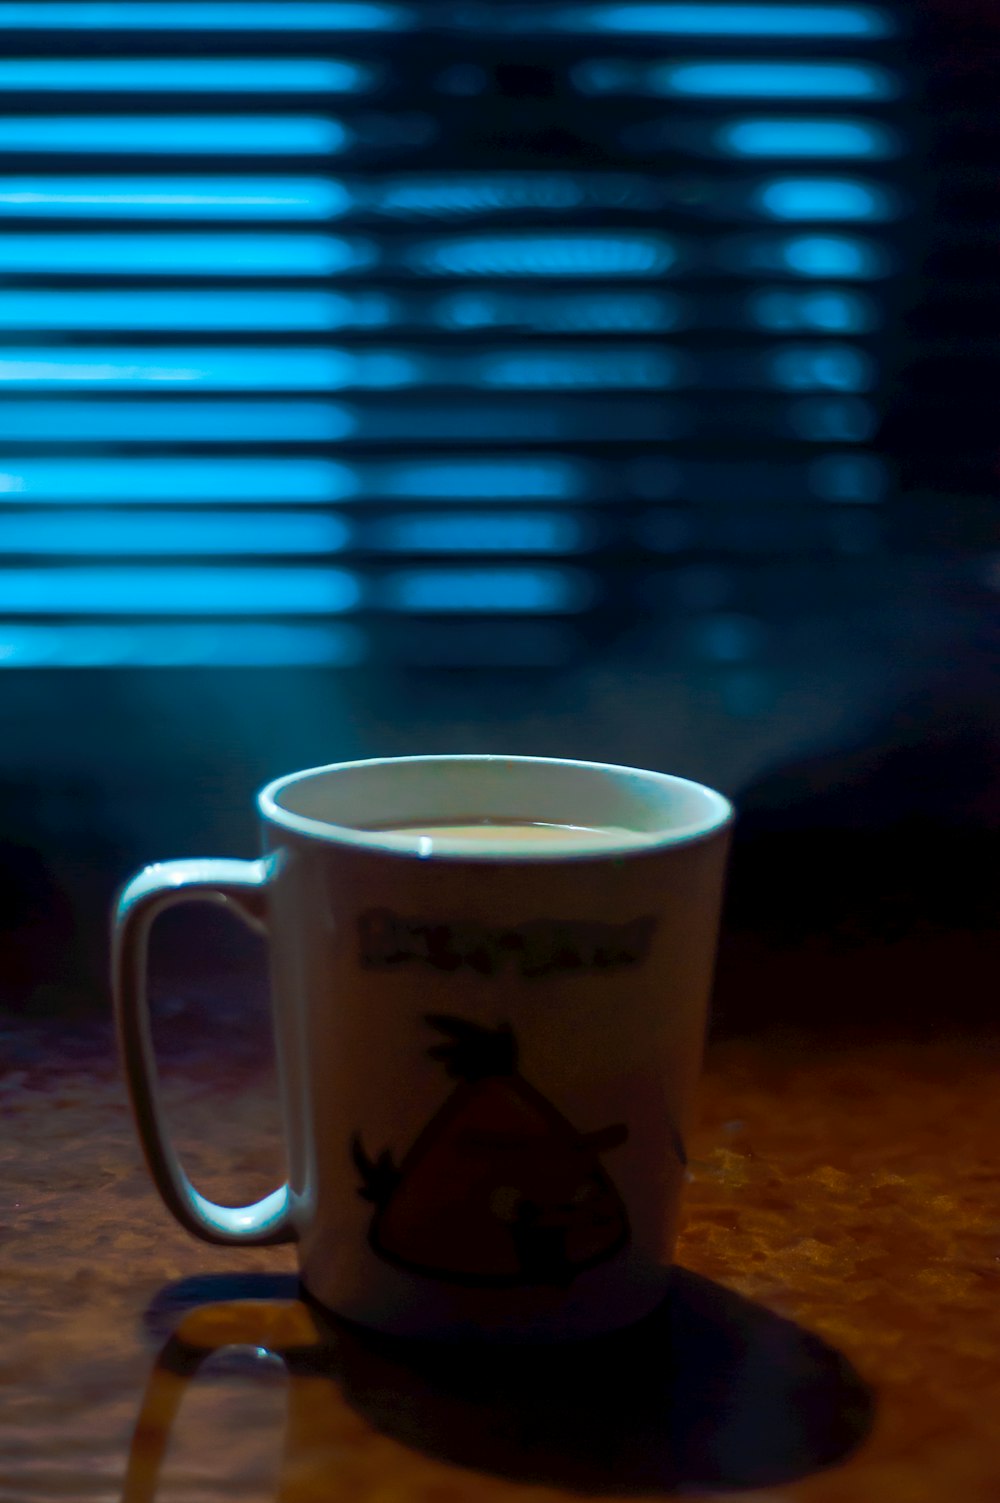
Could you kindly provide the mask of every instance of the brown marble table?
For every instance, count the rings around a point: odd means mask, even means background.
[[[1000,1497],[1000,1046],[989,1041],[769,1038],[713,1045],[701,1098],[673,1296],[650,1323],[582,1351],[461,1358],[331,1330],[298,1300],[287,1249],[236,1253],[195,1243],[166,1217],[141,1165],[105,1027],[54,1020],[0,1024],[0,1501],[285,1499],[287,1503],[525,1503],[613,1491],[649,1498],[674,1490],[772,1503],[992,1503]],[[189,1165],[207,1190],[235,1201],[267,1190],[281,1167],[273,1089],[259,1015],[195,1029],[179,1005],[162,1020],[165,1077]]]

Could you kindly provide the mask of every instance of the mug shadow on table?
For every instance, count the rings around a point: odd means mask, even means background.
[[[304,1304],[275,1304],[301,1296],[294,1277],[219,1275],[185,1280],[163,1288],[144,1315],[147,1333],[166,1339],[153,1371],[134,1438],[125,1503],[150,1499],[183,1388],[211,1352],[255,1344],[280,1356],[290,1377],[290,1437],[294,1431],[297,1381],[321,1379],[330,1384],[330,1405],[347,1404],[378,1432],[435,1459],[524,1483],[562,1486],[593,1494],[757,1487],[786,1482],[839,1462],[862,1442],[872,1425],[872,1394],[845,1358],[813,1334],[699,1275],[677,1268],[668,1298],[650,1317],[625,1332],[563,1347],[482,1349],[387,1338],[339,1322]],[[328,1449],[331,1475],[343,1466],[343,1451],[331,1423]],[[308,1435],[310,1466],[323,1473],[323,1435]],[[165,1409],[155,1400],[160,1377],[175,1395]]]

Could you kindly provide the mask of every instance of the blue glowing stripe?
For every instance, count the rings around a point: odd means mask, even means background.
[[[815,461],[808,467],[810,490],[823,499],[831,502],[855,504],[875,504],[884,499],[890,485],[890,471],[885,462],[874,455],[858,454],[831,454]]]
[[[230,666],[355,665],[366,656],[365,638],[354,626],[279,624],[162,624],[158,623],[45,625],[33,623],[0,623],[0,668],[60,668]]]
[[[257,156],[329,155],[342,150],[348,137],[343,125],[332,119],[285,116],[208,116],[76,116],[42,117],[23,116],[0,119],[0,150],[19,153],[100,154],[236,155],[249,154]]]
[[[755,196],[762,209],[776,219],[884,220],[895,217],[893,206],[887,193],[876,185],[850,180],[824,179],[783,179],[764,184]]]
[[[276,179],[238,178],[121,178],[96,179],[78,178],[0,178],[0,217],[61,218],[283,220],[322,220],[338,217],[352,208],[352,196],[342,184],[331,180],[287,177]]]
[[[591,397],[575,392],[570,399],[516,400],[494,389],[489,400],[472,402],[452,397],[447,401],[368,404],[357,406],[357,438],[379,445],[391,440],[424,446],[455,442],[465,445],[474,442],[514,449],[525,443],[568,444],[651,442],[663,443],[687,433],[692,426],[686,407],[659,393],[655,401],[602,395]],[[589,491],[591,486],[581,478],[580,487]]]
[[[43,387],[98,387],[109,390],[197,387],[204,390],[334,390],[352,386],[391,387],[408,384],[417,378],[408,361],[394,355],[319,348],[246,349],[237,347],[214,349],[101,349],[81,348],[71,351],[0,349],[0,386]]]
[[[772,273],[827,280],[863,280],[880,278],[888,273],[893,263],[885,245],[853,236],[817,233],[784,238],[765,236],[736,236],[721,242],[717,249],[720,262],[738,275]]]
[[[865,352],[852,346],[831,344],[816,346],[791,345],[773,352],[766,361],[772,381],[779,387],[790,390],[824,390],[852,392],[869,390],[874,385],[876,373],[874,363]]]
[[[689,96],[703,96],[775,98],[823,97],[881,100],[893,97],[899,89],[894,75],[873,64],[858,62],[761,62],[723,61],[656,64],[648,73],[648,85],[653,92]]]
[[[353,610],[361,600],[361,587],[355,575],[343,569],[186,566],[162,567],[134,566],[124,567],[38,568],[0,569],[0,613],[69,615],[80,613],[95,615],[213,615],[324,614]]]
[[[442,327],[464,329],[500,327],[521,328],[548,333],[661,332],[677,328],[684,320],[684,304],[673,294],[622,291],[583,294],[520,295],[482,291],[461,292],[440,301],[434,311],[434,321]]]
[[[872,439],[878,425],[878,414],[873,404],[856,398],[807,398],[788,404],[787,425],[794,436],[813,442],[860,443]]]
[[[565,29],[634,34],[835,38],[843,37],[871,39],[891,34],[895,28],[887,13],[866,5],[838,4],[629,4],[581,7],[563,12],[559,22]]]
[[[373,200],[379,212],[392,216],[451,215],[519,212],[528,209],[557,211],[577,207],[581,200],[580,188],[570,175],[536,175],[517,177],[485,173],[473,178],[454,177],[427,179],[418,177],[384,184],[373,192]]]
[[[888,266],[884,249],[869,242],[845,237],[817,235],[798,237],[779,245],[777,258],[789,272],[804,276],[830,278],[872,278],[885,274]]]
[[[733,121],[718,128],[715,139],[722,148],[738,156],[835,157],[885,158],[895,155],[900,148],[895,134],[879,123],[847,120],[807,120],[790,118]]]
[[[354,93],[366,90],[373,82],[372,70],[358,64],[329,59],[242,58],[87,58],[79,59],[0,59],[0,89],[26,91],[107,92],[145,93],[149,92],[274,93]]]
[[[252,291],[57,291],[25,289],[0,293],[0,329],[110,330],[114,329],[327,331],[344,328],[374,328],[393,321],[394,309],[390,301],[380,294],[269,290]]]
[[[520,568],[411,570],[392,575],[383,581],[382,601],[393,610],[436,613],[458,612],[465,613],[498,612],[560,613],[583,609],[589,602],[588,581],[571,571],[551,568]]]
[[[317,459],[253,459],[207,458],[185,459],[156,457],[147,459],[99,458],[7,460],[0,474],[0,497],[74,503],[142,502],[188,504],[207,502],[258,503],[262,502],[325,503],[355,495],[359,484],[356,470],[346,465]]]
[[[555,458],[510,459],[503,457],[485,457],[474,459],[417,460],[381,467],[373,487],[380,494],[394,498],[425,499],[571,499],[580,494],[582,483],[580,466],[571,461]]]
[[[327,443],[344,439],[356,431],[357,421],[353,413],[334,403],[231,403],[168,401],[117,402],[119,401],[10,401],[0,404],[0,440],[7,442],[85,445],[113,441],[137,444],[177,441],[192,443]]]
[[[561,214],[571,210],[597,207],[653,209],[662,205],[662,193],[658,186],[644,177],[590,173],[541,173],[482,172],[472,176],[449,175],[444,177],[414,176],[373,187],[368,194],[369,204],[382,214],[405,218],[428,216],[443,217],[501,215],[524,213]]]
[[[484,515],[480,513],[449,514],[390,518],[378,525],[374,535],[377,546],[388,551],[450,553],[569,553],[581,548],[581,525],[574,519],[546,513],[524,514]]]
[[[324,277],[354,271],[370,265],[377,259],[377,249],[369,242],[321,236],[260,234],[246,235],[132,235],[128,234],[12,235],[0,237],[0,271],[46,275],[201,275],[235,277],[278,276]]]
[[[595,231],[541,235],[528,233],[465,237],[419,245],[410,255],[410,264],[418,271],[433,276],[599,278],[658,277],[673,266],[677,255],[671,242],[659,234],[619,234]]]
[[[590,94],[614,93],[665,92],[654,84],[651,88],[648,68],[642,64],[623,60],[598,59],[582,61],[571,69],[572,81],[580,91]]]
[[[675,356],[664,350],[634,348],[615,350],[596,349],[584,351],[509,351],[483,357],[479,363],[479,378],[485,385],[499,388],[582,389],[664,389],[677,383],[678,365]]]
[[[300,555],[333,553],[345,548],[350,530],[342,519],[317,513],[279,513],[257,512],[251,515],[203,512],[161,512],[149,513],[97,512],[89,513],[48,511],[44,514],[0,513],[0,548],[3,554],[80,555]]]
[[[251,3],[140,3],[50,3],[46,0],[33,0],[29,3],[0,4],[0,28],[20,30],[104,30],[111,31],[166,30],[251,32],[258,31],[366,31],[399,30],[412,23],[407,10],[400,6],[372,3]]]
[[[766,289],[752,295],[749,301],[749,313],[753,322],[763,328],[780,331],[817,331],[836,334],[869,332],[878,325],[878,311],[871,301],[855,293],[836,290],[820,290],[804,292],[780,289]]]

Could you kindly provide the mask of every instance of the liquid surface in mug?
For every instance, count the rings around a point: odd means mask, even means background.
[[[538,849],[557,845],[564,848],[598,849],[647,843],[649,836],[623,827],[581,825],[514,819],[495,819],[482,817],[443,821],[395,822],[363,827],[368,831],[397,836],[410,836],[420,843],[429,842],[428,850],[432,851],[434,842],[440,840],[483,847],[521,845]]]

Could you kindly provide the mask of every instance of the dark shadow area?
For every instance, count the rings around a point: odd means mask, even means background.
[[[941,1026],[941,997],[947,993],[949,1025],[991,1029],[995,1018],[995,974],[1000,961],[1000,867],[995,859],[1000,828],[1000,735],[996,721],[1000,637],[993,631],[981,634],[979,659],[905,696],[852,741],[825,751],[777,760],[741,788],[725,787],[738,808],[722,934],[714,1016],[716,1032],[732,1033],[787,1026],[825,1029],[831,1021],[911,1029]],[[116,886],[151,856],[234,848],[224,834],[169,833],[177,799],[150,799],[151,831],[146,849],[101,835],[101,802],[67,794],[41,833],[30,828],[30,791],[23,787],[3,791],[5,824],[15,835],[0,842],[0,1013],[40,1024],[56,1015],[64,1026],[107,1016],[107,915]],[[255,1058],[270,1050],[265,963],[260,944],[229,919],[190,908],[159,921],[153,943],[153,992],[186,1015],[208,1000],[221,1013],[233,997],[226,1053]],[[528,745],[528,750],[567,755],[599,751],[614,759],[688,772],[669,763],[662,710],[636,696],[633,728],[648,744],[592,747],[593,727],[584,712],[553,729],[554,744]],[[254,816],[246,793],[243,854],[253,854]],[[71,863],[62,849],[72,826],[79,850]],[[403,750],[426,749],[417,739]]]
[[[220,1273],[191,1276],[162,1286],[142,1314],[142,1329],[150,1344],[157,1345],[170,1341],[179,1322],[192,1310],[218,1303],[249,1300],[272,1301],[299,1299],[301,1295],[301,1286],[296,1275]]]
[[[329,1378],[347,1402],[379,1432],[439,1460],[524,1483],[568,1487],[593,1494],[629,1494],[721,1487],[740,1489],[785,1483],[841,1461],[866,1438],[874,1414],[871,1394],[846,1359],[816,1336],[706,1278],[676,1268],[671,1295],[653,1315],[622,1333],[561,1347],[481,1348],[399,1340],[367,1332],[313,1310],[322,1340],[279,1352],[292,1378],[291,1405],[297,1377]],[[193,1307],[222,1300],[286,1299],[296,1292],[293,1279],[225,1275],[183,1281],[162,1289],[145,1314],[146,1331],[159,1338]],[[159,1369],[190,1377],[207,1355],[206,1349],[171,1335],[156,1361]],[[266,1302],[261,1309],[261,1331],[266,1330]]]
[[[252,789],[281,772],[342,758],[442,750],[507,750],[627,762],[695,776],[732,794],[741,810],[719,980],[718,1026],[739,1029],[834,1015],[934,1018],[944,989],[952,1021],[991,1021],[998,907],[996,389],[995,177],[1000,148],[996,83],[999,9],[984,0],[884,1],[843,11],[777,6],[754,41],[754,8],[723,13],[718,34],[699,34],[697,16],[626,5],[608,73],[587,6],[552,28],[546,6],[413,7],[413,28],[359,30],[358,122],[344,138],[362,189],[343,190],[374,257],[336,298],[333,322],[285,326],[288,265],[251,280],[203,353],[227,356],[218,389],[196,370],[140,374],[128,352],[185,337],[177,312],[233,264],[161,268],[172,314],[161,328],[161,293],[92,265],[93,288],[35,289],[38,267],[9,268],[13,330],[40,300],[64,314],[24,335],[57,362],[9,374],[8,572],[43,592],[4,613],[0,679],[0,1016],[75,1023],[106,1011],[107,911],[115,890],[138,865],[174,855],[255,852]],[[241,590],[246,559],[296,559],[254,539],[262,500],[240,490],[261,461],[323,482],[289,506],[297,530],[314,502],[329,555],[358,576],[366,656],[221,658],[189,594],[197,530],[217,526],[219,476],[241,476],[225,507],[247,535],[215,556]],[[658,93],[692,48],[726,72],[745,46],[761,62],[781,36],[777,79],[767,65],[749,95],[791,122],[788,140],[740,147],[730,135],[739,99],[702,74],[703,95]],[[63,566],[86,568],[108,546],[112,580],[135,596],[140,557],[168,559],[179,617],[149,598],[105,621],[101,599],[57,611]],[[110,15],[100,24],[46,33],[71,72],[147,45]],[[302,332],[345,370],[311,406],[288,405],[280,370]],[[119,204],[157,254],[156,184],[191,161],[131,142],[132,170],[155,191]],[[55,186],[105,160],[38,96],[39,127],[56,127]],[[448,595],[474,561],[481,585],[517,563],[524,596]],[[228,129],[227,54],[216,37],[201,63],[220,62],[208,117]],[[166,504],[180,499],[193,475],[191,538],[179,554]],[[823,59],[839,60],[856,104],[823,103]],[[219,401],[248,347],[256,358],[249,402]],[[98,209],[87,193],[65,199],[57,241]],[[23,570],[65,533],[66,558],[52,577]],[[246,45],[264,66],[279,35],[247,23]],[[71,355],[96,339],[115,359],[88,374]],[[189,930],[186,976],[222,946]],[[191,649],[150,655],[148,634],[189,633]],[[392,582],[404,563],[431,593],[395,599]],[[344,69],[336,37],[315,36],[316,65]],[[30,6],[10,54],[33,69]],[[70,527],[34,515],[43,480]],[[472,234],[457,263],[434,227]],[[133,474],[111,527],[105,487]],[[251,590],[239,618],[278,622]],[[64,383],[60,406],[38,409],[32,391]],[[248,246],[270,240],[252,216],[243,221]],[[313,623],[341,641],[334,610]],[[72,93],[85,119],[103,98]],[[145,129],[174,131],[153,105]],[[160,405],[168,384],[190,405]]]
[[[739,820],[733,847],[716,989],[715,1027],[720,1032],[749,1032],[770,1026],[808,1028],[861,1023],[920,1033],[958,1027],[995,1028],[995,978],[1000,959],[1000,871],[996,858],[1000,824],[1000,741],[995,712],[999,690],[995,636],[976,673],[958,675],[900,703],[863,742],[820,756],[795,760],[758,779],[738,798]]]

